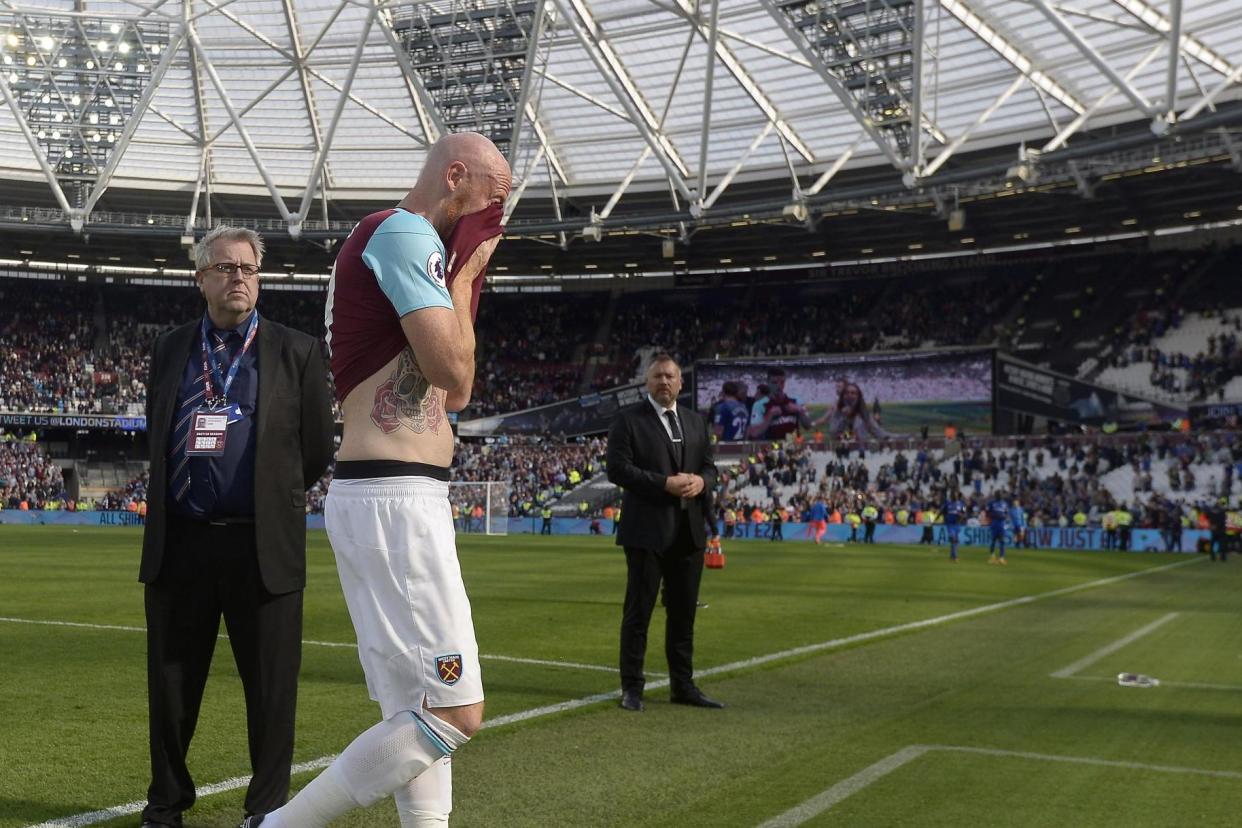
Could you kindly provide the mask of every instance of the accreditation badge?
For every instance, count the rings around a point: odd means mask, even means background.
[[[227,410],[210,409],[200,408],[193,413],[186,449],[186,454],[190,456],[223,456],[225,449],[229,415]]]

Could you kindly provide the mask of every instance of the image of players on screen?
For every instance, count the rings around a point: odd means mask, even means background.
[[[750,416],[744,397],[743,386],[736,381],[726,381],[722,387],[720,399],[714,405],[712,415],[713,431],[718,441],[741,441],[746,439]]]
[[[808,412],[796,399],[785,394],[786,374],[784,368],[772,367],[767,372],[768,395],[757,398],[751,411],[748,438],[754,439],[783,440],[786,436],[795,432],[800,428],[810,428],[812,424]]]

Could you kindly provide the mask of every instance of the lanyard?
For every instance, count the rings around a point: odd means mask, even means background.
[[[258,320],[258,312],[254,311],[247,329],[242,348],[233,360],[226,377],[222,376],[214,352],[209,343],[207,317],[204,316],[201,326],[201,337],[203,360],[203,371],[205,390],[205,397],[209,405],[214,404],[213,377],[219,377],[221,397],[226,401],[228,392],[239,370],[242,358],[252,344],[257,332]]]

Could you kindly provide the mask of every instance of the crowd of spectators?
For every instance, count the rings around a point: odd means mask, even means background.
[[[1172,394],[1184,394],[1194,399],[1206,399],[1222,390],[1231,379],[1242,373],[1242,351],[1239,347],[1239,336],[1242,332],[1242,314],[1219,311],[1209,311],[1199,314],[1205,318],[1218,318],[1226,330],[1212,334],[1207,338],[1206,349],[1194,355],[1168,352],[1157,347],[1154,342],[1169,332],[1180,328],[1185,318],[1185,312],[1179,305],[1171,304],[1144,310],[1134,317],[1128,330],[1123,333],[1124,343],[1109,364],[1121,368],[1136,364],[1150,365],[1150,385]]]
[[[513,517],[534,515],[558,501],[577,485],[590,479],[605,467],[606,440],[595,439],[587,441],[559,444],[542,441],[514,441],[503,443],[462,442],[456,446],[452,471],[453,483],[476,483],[495,482],[508,484],[507,499],[502,502],[495,500],[490,504],[492,514]],[[487,506],[484,500],[489,495],[484,486],[453,486],[451,494],[453,504],[463,511],[471,511],[475,505]],[[332,468],[307,491],[306,509],[309,514],[322,514],[332,475]],[[124,502],[126,497],[139,493],[145,497],[146,473],[120,490],[109,494],[104,502]],[[503,490],[497,489],[493,497]]]
[[[1131,435],[1092,439],[1031,438],[1014,445],[992,438],[969,438],[955,453],[923,445],[895,450],[882,444],[864,448],[843,442],[832,450],[793,441],[758,445],[736,464],[722,463],[714,507],[721,524],[769,521],[778,512],[786,522],[806,521],[813,503],[822,498],[833,521],[847,523],[870,505],[889,523],[915,525],[940,512],[949,497],[959,497],[966,503],[966,525],[982,525],[990,499],[1000,496],[1023,507],[1031,527],[1107,526],[1108,516],[1123,511],[1132,516],[1134,527],[1170,531],[1182,527],[1208,528],[1214,508],[1235,505],[1242,474],[1242,437],[1229,432],[1195,435]],[[606,441],[602,438],[560,445],[541,441],[458,444],[452,475],[454,483],[502,482],[508,488],[453,485],[450,496],[456,524],[461,531],[484,531],[486,517],[538,517],[606,467]],[[0,443],[0,493],[7,508],[76,508],[65,496],[58,468],[44,459],[32,443]],[[145,513],[146,473],[95,502],[80,502],[76,507]],[[578,503],[571,504],[574,516],[607,519],[620,496],[593,498],[580,513]],[[306,512],[321,515],[331,478],[331,470],[307,492]],[[1128,466],[1133,474],[1132,494],[1111,492],[1104,475]],[[869,463],[869,451],[883,462]]]
[[[81,413],[91,411],[96,403],[93,309],[96,297],[95,292],[51,283],[23,284],[8,282],[0,284],[0,410],[18,410],[44,413],[55,412]]]
[[[1046,262],[1027,262],[965,271],[773,284],[774,274],[757,274],[745,283],[632,292],[489,292],[480,305],[476,384],[463,420],[505,414],[640,380],[647,360],[654,351],[668,351],[688,366],[698,358],[791,356],[998,342],[1018,345],[1024,324],[1053,311],[1064,279],[1045,278]],[[193,286],[172,287],[10,280],[0,282],[0,408],[38,412],[139,413],[144,403],[147,353],[155,333],[196,313],[202,302]],[[1126,343],[1112,358],[1117,365],[1148,364],[1156,387],[1202,398],[1220,390],[1242,367],[1242,318],[1228,318],[1229,329],[1212,337],[1201,354],[1164,353],[1152,342],[1182,323],[1184,312],[1162,296],[1116,337]],[[274,279],[261,290],[259,306],[263,316],[322,337],[326,290],[292,290]],[[1075,265],[1100,277],[1100,285],[1115,276],[1106,255]],[[1089,279],[1083,289],[1085,318],[1107,300]],[[1048,334],[1049,346],[1067,347],[1055,327]]]
[[[109,492],[99,499],[93,504],[95,509],[102,511],[140,511],[145,515],[145,506],[147,499],[147,490],[149,483],[149,472],[145,471],[128,482],[125,486],[120,489]]]
[[[529,516],[558,501],[568,492],[605,468],[606,440],[597,438],[592,440],[557,445],[540,441],[499,443],[461,443],[455,453],[452,475],[454,482],[463,483],[491,481],[507,482],[510,487],[507,508],[510,516]],[[476,499],[479,495],[468,487],[458,487],[463,497]]]
[[[776,444],[762,447],[722,474],[722,490],[717,500],[717,511],[746,515],[783,512],[788,520],[802,519],[820,497],[838,522],[872,505],[891,522],[915,524],[919,512],[937,511],[955,493],[967,504],[968,520],[981,521],[988,500],[999,493],[1023,506],[1032,526],[1102,525],[1105,515],[1121,510],[1131,513],[1135,527],[1162,529],[1174,521],[1200,525],[1203,514],[1222,501],[1233,503],[1235,482],[1242,473],[1242,437],[1207,434],[1194,437],[1166,436],[1121,439],[1097,442],[1041,439],[1019,447],[999,447],[976,440],[947,461],[926,448],[888,452],[874,474],[865,461],[865,450],[844,446],[820,463],[808,446]],[[1108,472],[1129,465],[1135,474],[1132,497],[1115,496],[1101,479]],[[1168,469],[1168,485],[1153,485],[1152,470],[1161,464]],[[1196,474],[1206,480],[1210,469],[1220,470],[1212,485],[1197,485]]]
[[[7,509],[23,510],[51,510],[64,508],[67,498],[61,469],[46,456],[37,443],[0,434],[0,507]]]

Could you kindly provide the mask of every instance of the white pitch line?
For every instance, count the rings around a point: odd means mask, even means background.
[[[529,658],[494,654],[480,654],[479,659],[533,665],[616,673],[617,667],[547,659]],[[147,632],[145,627],[51,620],[31,619],[12,617],[0,617],[0,622],[34,625],[78,628],[107,631],[120,631],[142,633]],[[331,648],[356,649],[358,644],[351,642],[334,642],[303,639],[303,645]],[[222,634],[217,639],[227,640],[229,636]],[[651,673],[655,675],[665,675],[661,673]]]
[[[965,746],[931,745],[929,749],[1003,757],[1007,757],[1096,766],[1202,776],[1235,780],[1242,780],[1242,772],[1162,765],[1087,757],[1060,755]]]
[[[841,647],[856,643],[947,623],[956,620],[1096,587],[1108,585],[1198,562],[1204,559],[1196,558],[1028,596],[846,637],[790,649],[697,671],[697,676],[709,676],[748,668],[773,661]],[[618,698],[621,691],[614,690],[485,720],[483,728],[493,728],[572,710]],[[139,813],[145,803],[129,803],[107,809],[46,822],[27,828],[79,828],[119,816]],[[249,783],[249,776],[235,778],[198,789],[201,797],[204,792],[219,793],[243,787]],[[320,769],[327,766],[336,757],[328,756],[295,766],[295,772]],[[665,678],[646,684],[646,689],[659,689],[670,685],[670,680]]]
[[[1242,685],[1196,682],[1184,682],[1159,679],[1159,687],[1167,687],[1233,691],[1242,691]],[[1106,682],[1111,683],[1116,681],[1115,677],[1101,676],[1090,676],[1074,675],[1063,677],[1071,680],[1080,681]]]
[[[28,828],[81,828],[120,817],[140,813],[146,805],[145,800],[132,802],[104,809],[40,823]],[[197,787],[197,797],[226,792],[247,786],[250,781],[250,776],[230,778],[216,783]],[[336,756],[328,756],[311,761],[293,765],[290,771],[294,774],[324,769]]]
[[[1127,646],[1144,637],[1178,616],[1179,612],[1172,612],[1143,627],[1093,652],[1081,659],[1049,675],[1054,678],[1068,678]]]
[[[886,775],[923,755],[933,748],[913,744],[873,764],[780,815],[761,824],[758,828],[789,828],[800,825],[827,810]]]
[[[30,625],[53,626],[102,630],[108,630],[132,632],[146,632],[145,628],[141,627],[121,625],[111,625],[64,621],[32,619],[13,617],[0,617],[0,622],[23,624]]]
[[[905,632],[921,629],[1067,594],[1119,582],[1146,575],[1192,564],[1205,560],[1198,556],[1194,559],[1138,571],[1038,594],[1031,595],[922,620],[866,632],[843,638],[807,645],[703,670],[696,671],[697,676],[708,676],[761,665],[769,662],[837,648]]]
[[[1060,755],[965,746],[937,745],[910,745],[880,760],[783,813],[761,824],[758,828],[794,828],[821,814],[890,773],[931,752],[949,752],[1022,759],[1188,775],[1234,780],[1242,780],[1240,772],[1162,765],[1087,757]]]

